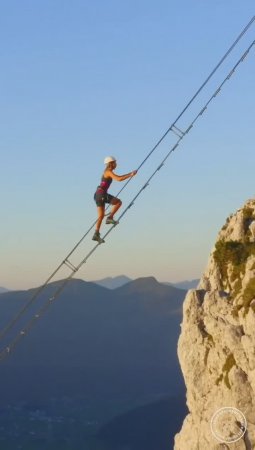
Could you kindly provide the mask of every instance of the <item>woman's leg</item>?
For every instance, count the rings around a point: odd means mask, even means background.
[[[113,205],[112,209],[108,217],[110,219],[112,219],[114,215],[118,210],[121,206],[122,205],[122,201],[121,200],[117,198],[113,198],[111,201],[111,205]]]
[[[99,232],[101,224],[103,220],[105,213],[105,205],[101,206],[99,206],[97,207],[98,215],[98,219],[96,225],[96,231]]]

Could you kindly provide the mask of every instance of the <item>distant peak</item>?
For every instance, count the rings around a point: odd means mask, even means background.
[[[5,293],[9,292],[9,289],[7,289],[4,287],[0,287],[0,295],[1,293]]]
[[[141,285],[145,285],[143,284],[150,285],[154,285],[159,284],[159,283],[155,277],[151,276],[147,277],[142,277],[138,278],[131,282],[132,284]]]
[[[155,277],[151,276],[147,277],[141,277],[129,282],[130,283],[126,284],[126,288],[130,291],[142,292],[151,291],[152,289],[157,287],[161,285],[160,284],[156,279]]]

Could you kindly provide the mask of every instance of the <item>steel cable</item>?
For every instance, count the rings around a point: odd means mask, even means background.
[[[89,252],[79,265],[75,267],[68,260],[68,259],[81,243],[96,223],[95,221],[93,224],[71,251],[63,261],[45,282],[42,286],[39,287],[28,302],[20,310],[17,314],[0,333],[0,340],[7,334],[9,330],[13,328],[20,318],[38,297],[40,293],[44,290],[52,279],[64,264],[68,266],[72,273],[65,279],[52,297],[46,302],[47,307],[42,307],[15,339],[0,353],[0,359],[14,347],[21,337],[25,335],[30,322],[33,322],[41,316],[41,312],[47,309],[50,304],[63,289],[68,282],[95,251],[98,247],[99,243]],[[236,68],[243,60],[247,55],[255,42],[254,40],[245,52],[206,104],[192,122],[185,132],[182,132],[176,127],[181,134],[176,144],[171,149],[157,168],[149,178],[143,187],[138,192],[129,205],[128,205],[119,218],[119,220],[125,215],[128,210],[134,203],[144,189],[148,186],[150,181],[164,164],[166,160],[174,150],[178,147],[179,143],[190,130],[195,122],[203,113],[206,109],[208,105],[216,96],[225,82],[230,79]],[[139,170],[163,140],[170,131],[174,131],[173,128],[177,122],[194,100],[232,50],[254,21],[255,19],[255,15],[247,25],[217,65],[198,90],[173,123],[168,129],[142,162],[137,170]],[[129,179],[117,195],[124,190],[124,189],[130,181]],[[105,235],[104,238],[111,232],[114,227],[113,225]]]

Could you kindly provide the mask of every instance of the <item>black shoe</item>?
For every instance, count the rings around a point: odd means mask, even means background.
[[[99,242],[100,244],[106,242],[100,237],[100,233],[97,231],[95,231],[94,236],[93,234],[92,240]]]

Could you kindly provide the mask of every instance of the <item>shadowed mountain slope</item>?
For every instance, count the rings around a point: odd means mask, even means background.
[[[176,351],[177,340],[180,332],[181,312],[185,291],[162,285],[152,278],[136,280],[114,291],[80,280],[73,279],[46,313],[23,339],[12,354],[1,364],[2,382],[0,386],[0,396],[3,402],[21,400],[41,401],[52,396],[74,396],[86,395],[91,398],[118,395],[124,392],[134,398],[174,391],[183,387]],[[10,319],[31,296],[35,290],[3,293],[0,300],[0,322],[1,328]],[[33,314],[42,302],[51,296],[59,282],[48,285],[44,296],[40,297],[36,307],[32,309]]]

